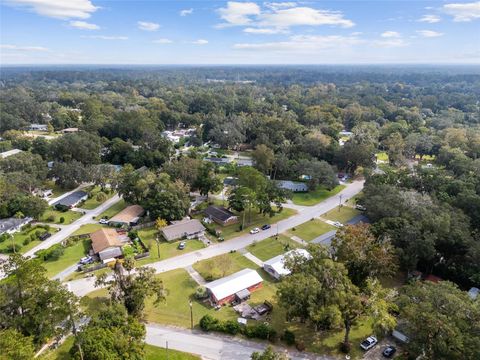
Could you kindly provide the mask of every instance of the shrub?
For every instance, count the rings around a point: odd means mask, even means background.
[[[49,215],[46,220],[48,222],[55,222],[55,216],[53,215]]]
[[[35,234],[30,234],[29,237],[30,241],[34,241],[38,239],[38,236]]]
[[[37,251],[36,254],[39,258],[45,261],[52,261],[57,260],[63,255],[64,251],[64,247],[60,244],[56,244],[47,249]]]
[[[63,216],[61,217],[60,217],[59,221],[60,223],[64,223],[65,222],[65,218]]]
[[[276,339],[276,331],[269,325],[263,323],[258,325],[250,326],[245,328],[245,334],[247,337],[254,338],[264,339],[268,340],[273,341]]]
[[[208,314],[206,315],[204,315],[200,320],[199,324],[201,329],[205,331],[209,331],[214,330],[217,328],[219,321],[219,320],[215,318]]]
[[[351,348],[351,344],[349,343],[341,342],[340,347],[340,349],[343,353],[348,354],[350,352]]]
[[[23,245],[27,245],[33,240],[29,237],[25,238],[23,241]]]
[[[43,232],[40,230],[36,230],[35,232],[35,236],[38,238],[41,236]]]
[[[14,245],[15,244],[8,244],[5,249],[5,252],[10,253],[19,252],[21,250],[22,246],[23,245],[18,244]]]
[[[241,329],[240,325],[237,321],[233,320],[228,320],[224,322],[224,328],[226,333],[233,335],[235,335],[241,331]]]
[[[284,334],[283,333],[282,339],[286,344],[290,346],[295,344],[295,334],[291,331],[287,329],[285,329]]]
[[[303,341],[299,340],[301,341],[297,341],[296,344],[295,344],[298,351],[304,351],[306,347]]]
[[[128,232],[128,237],[132,240],[136,239],[138,236],[138,232],[136,230],[132,230]]]
[[[0,237],[0,243],[2,243],[7,240],[10,236],[9,234],[5,233],[3,234],[1,234]]]
[[[69,210],[69,207],[65,205],[60,204],[56,204],[58,205],[55,205],[55,207],[58,211],[63,212],[65,212]]]
[[[195,298],[198,299],[204,299],[209,296],[208,295],[206,288],[203,286],[198,286],[195,293]]]
[[[134,256],[135,252],[133,247],[130,245],[125,245],[124,247],[123,245],[122,252],[124,257],[127,258]]]

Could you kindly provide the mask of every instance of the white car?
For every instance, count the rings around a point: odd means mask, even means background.
[[[360,346],[363,350],[367,351],[376,345],[378,342],[377,338],[375,336],[371,336],[361,342]]]
[[[344,225],[340,222],[337,221],[333,223],[334,226],[339,227],[343,227]]]
[[[260,230],[257,226],[255,229],[254,227],[251,231],[250,229],[250,234],[256,234],[260,232]]]
[[[99,220],[99,223],[102,224],[108,224],[108,220],[103,218]]]

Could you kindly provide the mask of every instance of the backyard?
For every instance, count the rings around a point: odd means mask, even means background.
[[[335,227],[324,222],[318,219],[313,219],[294,228],[288,230],[286,233],[293,236],[294,235],[306,241],[310,241],[323,234],[327,232],[335,229]]]
[[[316,190],[307,192],[300,192],[294,193],[292,197],[292,201],[295,205],[308,206],[312,206],[328,198],[337,194],[346,187],[343,185],[338,185],[330,191],[322,187],[318,187]]]
[[[286,235],[281,234],[277,237],[268,238],[259,242],[254,243],[247,247],[247,250],[262,261],[265,261],[272,258],[276,256],[284,253],[289,250],[296,248],[300,246],[300,244],[292,240]]]

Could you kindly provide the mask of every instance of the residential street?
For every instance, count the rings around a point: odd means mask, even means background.
[[[117,194],[112,197],[96,208],[92,210],[83,210],[86,214],[71,224],[67,225],[64,225],[60,231],[54,234],[49,238],[30,250],[24,253],[24,256],[34,257],[35,252],[39,250],[48,248],[53,245],[62,241],[67,238],[73,233],[77,230],[83,225],[97,222],[92,218],[99,215],[119,201],[121,199]]]
[[[243,339],[225,336],[220,334],[216,334],[212,335],[196,331],[187,330],[153,324],[146,324],[147,333],[146,338],[146,343],[165,348],[168,341],[168,348],[200,355],[203,359],[214,360],[229,360],[233,359],[240,360],[245,360],[249,359],[253,351],[263,351],[269,343],[259,343]],[[333,360],[337,358],[323,355],[304,353],[300,353],[294,350],[287,351],[291,359],[298,360],[302,359]],[[277,351],[287,350],[282,347],[276,347]]]
[[[217,256],[234,250],[236,251],[246,247],[255,241],[257,242],[276,235],[278,227],[278,233],[281,233],[291,228],[306,222],[313,218],[318,216],[333,209],[339,205],[340,195],[343,203],[363,190],[364,181],[354,181],[346,186],[338,195],[333,196],[314,206],[308,207],[291,217],[281,221],[276,224],[272,224],[271,228],[254,235],[249,234],[245,234],[221,243],[216,244],[200,250],[171,258],[150,264],[147,266],[154,268],[158,274],[160,273],[192,265],[196,262]],[[94,288],[95,278],[84,278],[70,282],[71,289],[77,296],[83,296],[96,289]]]

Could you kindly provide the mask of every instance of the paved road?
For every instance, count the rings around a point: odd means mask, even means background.
[[[346,186],[337,196],[333,196],[314,206],[307,207],[293,216],[272,225],[270,229],[266,230],[254,235],[249,234],[245,234],[221,243],[215,244],[203,249],[146,265],[153,268],[158,273],[160,273],[180,268],[184,268],[192,265],[199,261],[214,257],[232,251],[236,251],[246,247],[254,242],[257,242],[276,235],[278,226],[278,232],[281,233],[293,227],[297,226],[333,209],[339,204],[340,194],[343,203],[360,192],[363,188],[364,181],[354,181]],[[71,289],[77,296],[83,296],[96,289],[94,286],[95,278],[85,278],[76,280],[70,282]]]
[[[253,351],[262,351],[269,345],[266,343],[259,343],[238,338],[223,336],[219,334],[206,334],[199,331],[194,331],[186,330],[153,324],[146,324],[146,343],[156,346],[165,348],[168,340],[168,348],[200,355],[203,359],[216,360],[245,360],[249,359]],[[323,355],[305,353],[301,353],[291,350],[288,353],[290,358],[296,360],[304,359],[329,360],[333,360],[337,358]],[[287,348],[277,347],[276,351],[285,351]]]
[[[24,256],[34,257],[35,252],[39,250],[48,248],[53,245],[59,243],[68,237],[77,230],[83,225],[97,222],[92,218],[99,215],[119,201],[120,201],[120,197],[117,194],[96,208],[92,210],[81,210],[86,212],[86,214],[72,223],[73,224],[66,225],[58,232],[54,234],[49,238],[30,250],[24,253]]]

